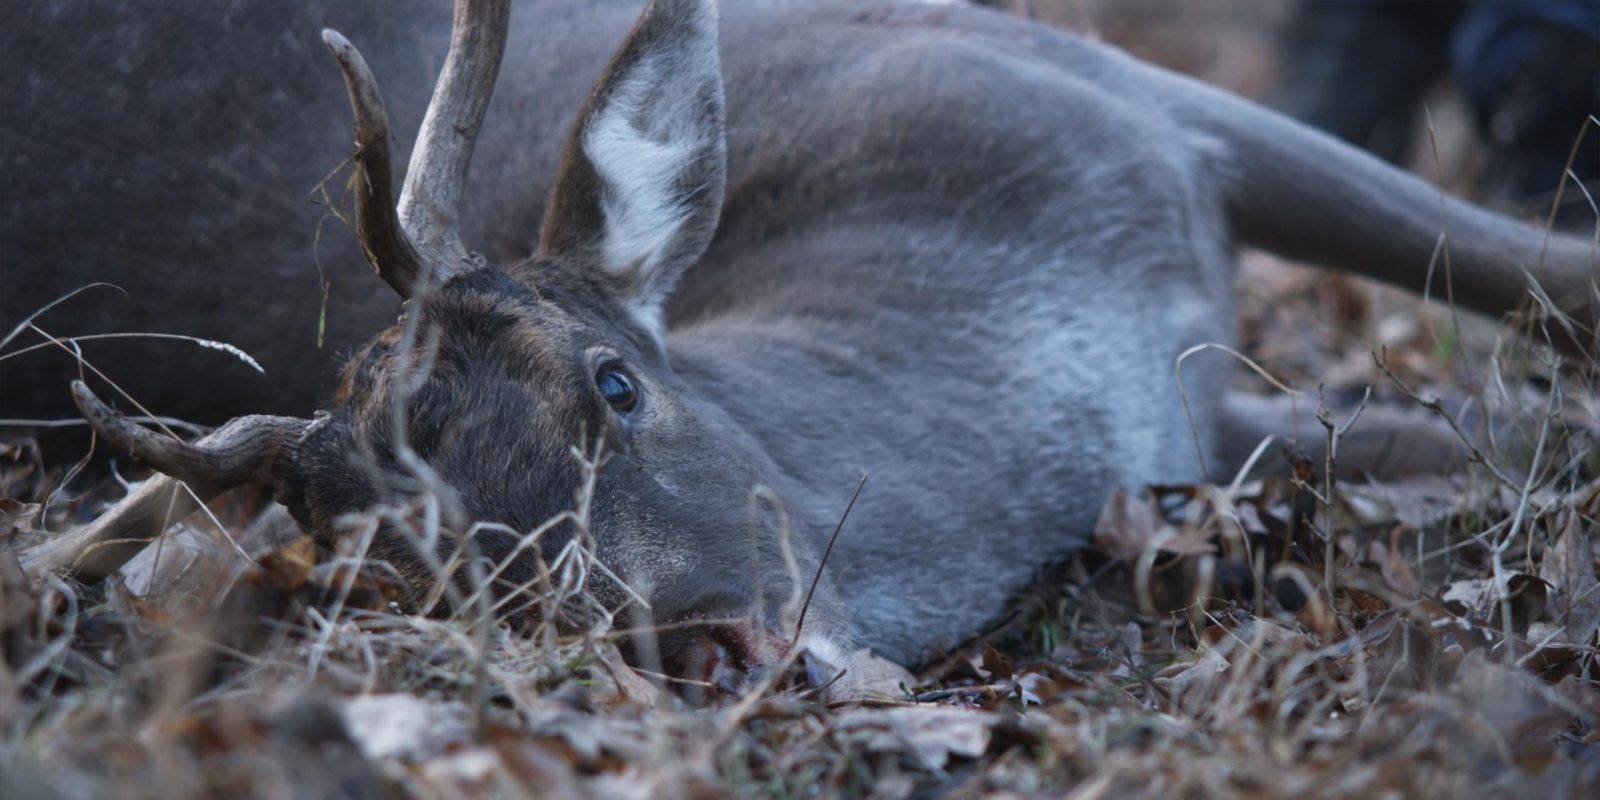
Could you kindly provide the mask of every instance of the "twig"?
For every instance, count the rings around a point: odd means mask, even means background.
[[[113,288],[127,296],[127,292],[119,286],[105,282],[95,282],[77,288],[60,296],[28,315],[0,340],[0,347],[7,345],[27,328],[31,327],[31,323],[54,307],[87,290],[99,287]]]
[[[1222,344],[1213,342],[1206,342],[1189,347],[1175,359],[1174,366],[1175,379],[1194,445],[1203,480],[1210,481],[1209,473],[1199,432],[1192,413],[1187,392],[1183,383],[1181,371],[1184,361],[1189,357],[1199,352],[1210,349],[1220,350],[1238,359],[1274,387],[1289,395],[1292,401],[1296,401],[1302,393],[1285,385],[1276,379],[1255,361],[1234,349]]]
[[[1323,499],[1326,509],[1328,534],[1325,542],[1324,581],[1330,607],[1335,606],[1334,587],[1334,565],[1336,557],[1333,516],[1335,512],[1336,487],[1335,468],[1339,441],[1360,418],[1371,395],[1369,386],[1357,407],[1342,425],[1335,426],[1332,421],[1319,385],[1319,403],[1316,418],[1326,431],[1327,441],[1325,452],[1324,495]]]
[[[227,342],[178,334],[147,332],[125,332],[119,333],[92,334],[60,338],[64,342],[77,343],[87,341],[126,339],[153,339],[190,342],[203,348],[224,352],[238,359],[259,373],[265,374],[265,370],[256,359],[240,348]],[[53,342],[42,342],[1,354],[0,361],[50,347]]]
[[[1440,416],[1468,449],[1470,461],[1484,465],[1498,481],[1513,492],[1520,492],[1521,487],[1504,474],[1501,470],[1488,459],[1477,445],[1461,428],[1453,416],[1446,411],[1438,398],[1424,398],[1394,373],[1387,364],[1387,347],[1373,353],[1374,363],[1401,391],[1421,406]]]
[[[799,642],[807,612],[829,556],[848,516],[868,480],[869,474],[864,472],[846,507],[829,539],[801,608],[793,639],[790,646],[791,650]]]
[[[1426,121],[1432,158],[1435,171],[1435,180],[1439,204],[1441,228],[1441,242],[1445,276],[1446,303],[1449,310],[1456,344],[1454,354],[1459,366],[1466,362],[1465,343],[1462,337],[1457,309],[1453,293],[1453,278],[1449,244],[1450,232],[1446,198],[1436,136],[1430,110],[1425,102],[1423,106]]]
[[[922,703],[933,702],[959,696],[979,696],[990,695],[1003,698],[1011,695],[1016,690],[1015,681],[1007,680],[999,683],[946,688],[947,689],[932,690],[914,695],[911,700],[916,703]]]

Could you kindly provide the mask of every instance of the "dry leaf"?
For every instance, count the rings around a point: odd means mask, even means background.
[[[1455,581],[1442,596],[1446,608],[1463,615],[1491,630],[1499,631],[1502,627],[1501,595],[1493,578]],[[1513,630],[1524,633],[1539,617],[1546,607],[1548,590],[1548,584],[1542,579],[1522,573],[1511,573],[1507,578],[1504,599],[1510,602]]]
[[[1567,643],[1581,647],[1589,645],[1600,626],[1600,583],[1595,574],[1592,543],[1583,530],[1579,515],[1571,513],[1559,540],[1545,554],[1540,567],[1540,577],[1552,586],[1546,604],[1546,612],[1554,623],[1564,629]]]
[[[1202,696],[1219,677],[1226,672],[1229,666],[1228,660],[1218,651],[1208,646],[1202,645],[1195,660],[1172,665],[1164,669],[1153,678],[1153,683],[1167,693],[1174,703],[1181,704],[1192,698]]]
[[[991,646],[987,646],[983,652],[981,662],[983,672],[987,673],[986,677],[1002,680],[1012,680],[1015,671],[1009,660],[1002,654]]]
[[[1480,614],[1495,602],[1494,580],[1488,578],[1453,581],[1439,598],[1446,604],[1457,604],[1465,610]]]
[[[1413,599],[1420,594],[1420,586],[1408,562],[1400,550],[1398,540],[1401,528],[1396,528],[1391,532],[1389,546],[1385,548],[1375,542],[1374,547],[1380,550],[1379,557],[1380,571],[1387,585],[1406,598]]]
[[[409,694],[397,693],[356,697],[343,702],[339,710],[349,734],[369,760],[392,759],[419,763],[433,757],[453,745],[469,740],[468,709],[460,703],[431,701]]]
[[[1111,557],[1130,562],[1136,560],[1148,550],[1153,549],[1180,555],[1199,555],[1213,553],[1217,550],[1203,531],[1186,529],[1182,531],[1165,522],[1151,501],[1142,496],[1131,496],[1118,486],[1106,503],[1096,524],[1093,541],[1095,549]]]
[[[263,556],[258,562],[264,570],[268,581],[283,591],[292,593],[310,581],[316,564],[315,545],[310,536],[300,536],[282,547]]]
[[[127,590],[135,595],[155,599],[174,590],[178,582],[188,570],[202,560],[213,560],[232,566],[241,560],[231,551],[219,551],[215,539],[187,525],[180,524],[172,527],[160,541],[140,552],[121,567],[120,572]]]
[[[831,684],[826,694],[829,701],[901,698],[905,696],[904,688],[915,684],[915,679],[904,667],[875,655],[866,647],[847,655],[842,666],[845,673]]]
[[[1526,672],[1492,661],[1484,650],[1467,654],[1458,671],[1451,692],[1473,711],[1472,723],[1460,727],[1460,745],[1475,741],[1483,749],[1480,758],[1501,757],[1524,766],[1543,766],[1527,763],[1532,759],[1543,759],[1550,755],[1552,741],[1576,719],[1590,721],[1586,711]]]
[[[982,756],[987,749],[991,730],[998,718],[991,713],[941,706],[905,706],[889,708],[862,708],[845,711],[834,717],[833,726],[843,739],[873,752],[905,754],[928,769],[943,769],[951,756],[974,758]]]
[[[26,503],[8,496],[0,496],[0,537],[31,532],[34,527],[35,520],[42,507],[40,503]]]
[[[490,795],[496,778],[505,772],[497,751],[488,747],[473,747],[452,752],[430,759],[423,764],[420,770],[420,778],[441,796],[450,797],[481,797]]]
[[[1409,476],[1403,480],[1341,486],[1340,494],[1347,507],[1360,521],[1370,524],[1385,524],[1397,521],[1417,530],[1422,530],[1439,524],[1457,512],[1461,506],[1461,489],[1447,477],[1430,475]]]
[[[624,662],[620,652],[614,644],[604,644],[599,647],[601,663],[588,670],[595,683],[589,687],[589,697],[598,707],[611,708],[628,703],[649,707],[656,705],[660,695],[658,688]]]

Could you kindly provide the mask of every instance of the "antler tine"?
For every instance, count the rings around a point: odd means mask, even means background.
[[[258,415],[238,418],[192,445],[142,428],[102,403],[83,381],[73,381],[72,392],[77,406],[91,426],[117,448],[131,453],[161,472],[202,488],[200,492],[214,494],[243,483],[274,483],[284,476],[292,449],[311,423],[299,418]]]
[[[354,118],[357,152],[354,158],[358,167],[352,179],[357,208],[357,235],[365,256],[375,271],[403,297],[409,298],[426,268],[398,216],[393,192],[389,150],[390,129],[386,111],[374,77],[361,55],[345,37],[331,29],[323,29],[322,38],[337,60],[345,82]]]
[[[399,201],[399,219],[429,262],[446,274],[473,260],[461,238],[458,220],[462,194],[476,141],[502,62],[509,24],[509,0],[455,0],[452,35],[446,60],[421,126]]]

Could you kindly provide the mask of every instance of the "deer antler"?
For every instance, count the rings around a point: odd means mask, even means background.
[[[462,193],[477,137],[496,82],[506,43],[509,24],[509,0],[457,0],[454,7],[452,33],[448,54],[420,129],[398,206],[402,224],[429,257],[441,261],[460,261],[470,258],[460,236],[458,220]]]
[[[403,297],[409,297],[413,286],[426,272],[420,256],[396,215],[391,179],[388,117],[374,78],[360,53],[338,32],[326,28],[321,36],[337,60],[344,77],[354,117],[357,168],[351,180],[357,207],[356,221],[358,238],[366,258],[375,271]]]
[[[191,445],[145,429],[104,405],[82,381],[74,381],[72,390],[75,402],[92,427],[114,447],[131,453],[163,473],[145,482],[94,521],[22,553],[23,566],[30,573],[58,572],[84,582],[95,582],[119,568],[172,524],[185,518],[202,504],[238,485],[249,483],[276,484],[286,476],[293,448],[312,423],[304,419],[260,415],[237,418]]]
[[[86,524],[51,538],[20,553],[21,564],[27,573],[35,576],[55,573],[87,584],[94,583],[117,571],[171,525],[186,518],[198,508],[195,497],[211,498],[204,487],[191,487],[195,495],[185,490],[182,482],[165,475],[156,475],[138,485],[113,507]]]
[[[451,274],[478,264],[480,258],[466,249],[459,232],[460,201],[476,139],[496,81],[509,27],[509,0],[456,0],[449,53],[426,113],[398,204],[394,200],[390,161],[390,123],[373,74],[356,48],[339,33],[328,28],[321,33],[343,73],[354,119],[357,169],[353,180],[357,210],[357,234],[367,261],[401,296],[407,298]],[[304,419],[266,416],[240,417],[192,445],[144,429],[104,405],[81,381],[71,386],[77,406],[93,427],[116,448],[129,451],[164,474],[144,483],[96,521],[29,550],[22,558],[29,572],[57,571],[91,582],[114,571],[173,523],[223,492],[244,483],[278,483],[286,477],[292,449],[312,424]]]
[[[224,490],[243,483],[270,483],[285,476],[292,447],[306,431],[311,422],[300,418],[258,415],[236,418],[193,445],[143,428],[103,404],[83,381],[73,381],[72,388],[74,399],[80,411],[91,426],[117,448],[129,452],[159,471],[192,485],[219,486]]]
[[[338,32],[325,28],[322,37],[340,65],[352,106],[358,147],[356,176],[357,230],[364,254],[379,275],[404,297],[411,297],[424,283],[435,284],[450,274],[475,265],[479,258],[468,251],[460,237],[459,216],[462,193],[476,140],[499,71],[509,26],[509,0],[456,0],[448,55],[420,129],[398,205],[394,204],[390,163],[388,118],[373,75],[358,51]]]

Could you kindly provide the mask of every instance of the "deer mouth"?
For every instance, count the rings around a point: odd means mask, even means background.
[[[685,630],[682,635],[662,640],[662,666],[676,681],[686,697],[693,701],[707,701],[720,697],[737,697],[758,687],[801,690],[825,685],[837,672],[831,665],[814,655],[802,645],[799,652],[791,653],[795,646],[791,637],[783,636],[764,625],[752,621],[741,623],[710,623]]]
[[[759,624],[716,624],[697,629],[687,636],[665,664],[670,672],[693,685],[727,694],[738,694],[768,678],[787,653],[789,643]]]

